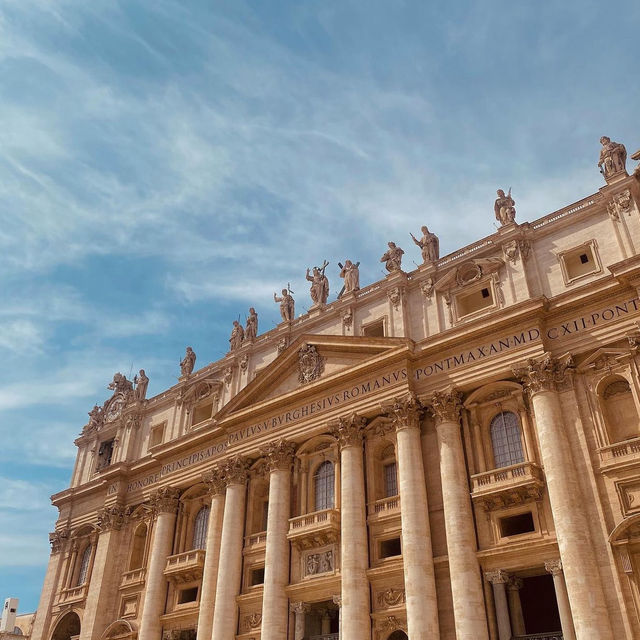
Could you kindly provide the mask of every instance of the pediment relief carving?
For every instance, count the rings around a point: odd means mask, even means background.
[[[593,373],[610,371],[621,368],[629,358],[631,354],[628,349],[601,348],[597,350],[579,364],[577,370],[581,372],[589,372]]]
[[[182,389],[178,397],[178,404],[194,404],[210,397],[215,397],[219,395],[223,385],[222,381],[212,376],[191,383]]]
[[[451,270],[434,284],[434,289],[439,292],[448,291],[459,288],[463,288],[489,275],[497,273],[504,265],[506,261],[497,257],[472,259],[463,263]]]

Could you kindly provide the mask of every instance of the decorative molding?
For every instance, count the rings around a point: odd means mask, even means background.
[[[340,449],[350,446],[361,446],[363,438],[363,431],[367,419],[353,412],[350,416],[341,418],[329,425],[332,434],[337,439]]]
[[[266,466],[268,471],[283,470],[287,471],[291,469],[292,462],[296,447],[294,443],[288,442],[283,437],[269,443],[260,450],[261,455],[265,456]]]
[[[454,387],[449,387],[448,389],[434,392],[429,401],[429,403],[437,424],[444,422],[450,422],[459,423],[462,406],[462,395],[461,391]]]
[[[563,570],[562,561],[559,559],[549,561],[545,561],[545,570],[554,576],[562,574]]]
[[[223,471],[217,464],[214,468],[206,472],[202,476],[202,480],[207,486],[208,491],[211,496],[222,495],[225,491],[226,485]]]
[[[310,605],[307,603],[299,601],[300,602],[294,602],[290,603],[290,612],[296,614],[304,614],[308,613],[311,609]]]
[[[420,287],[422,293],[427,299],[431,299],[434,291],[434,281],[432,277],[430,277],[425,280],[421,282]]]
[[[180,493],[179,489],[169,486],[165,486],[152,491],[149,497],[149,501],[155,514],[162,513],[175,513],[178,506],[178,500]]]
[[[508,584],[510,577],[506,571],[498,569],[499,570],[489,571],[484,573],[485,579],[492,584]]]
[[[403,288],[399,287],[393,287],[387,291],[387,295],[391,303],[396,311],[398,311],[403,299],[403,295],[404,293]]]
[[[51,547],[51,553],[54,554],[60,553],[65,547],[67,545],[69,538],[69,529],[64,529],[59,531],[54,531],[49,534],[49,540]]]
[[[298,352],[298,367],[299,373],[298,378],[299,382],[304,383],[312,382],[320,377],[324,371],[325,363],[325,359],[317,351],[315,345],[304,344]]]
[[[303,570],[304,576],[311,576],[333,572],[335,567],[334,556],[334,549],[329,549],[319,552],[309,553],[303,556]]]
[[[396,431],[403,429],[414,428],[418,428],[421,414],[423,410],[419,402],[412,392],[402,397],[396,397],[390,404],[382,405],[382,410],[391,421]]]
[[[249,355],[245,354],[240,358],[239,362],[239,366],[241,371],[246,371],[248,367],[249,359]]]
[[[520,379],[527,392],[532,395],[546,391],[561,391],[572,385],[572,376],[575,366],[572,356],[568,355],[561,359],[555,359],[547,352],[541,359],[528,358],[525,363],[513,367],[512,370],[515,376]]]
[[[353,324],[353,314],[352,309],[347,309],[343,312],[342,317],[342,322],[345,328],[351,328]]]
[[[233,377],[233,366],[229,366],[224,369],[223,376],[223,380],[226,385],[230,385],[231,382]]]
[[[406,596],[405,589],[396,589],[391,587],[381,592],[378,592],[376,598],[379,608],[388,608],[403,605],[406,601]]]
[[[241,456],[237,455],[227,460],[222,463],[221,468],[226,485],[238,484],[243,485],[246,483],[248,477],[249,461]]]
[[[97,529],[101,532],[106,532],[112,530],[120,530],[125,523],[130,512],[130,509],[120,504],[115,504],[97,511]]]

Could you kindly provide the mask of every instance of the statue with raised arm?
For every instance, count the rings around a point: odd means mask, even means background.
[[[411,232],[410,234],[415,244],[420,247],[424,264],[429,264],[439,260],[439,240],[437,236],[429,231],[426,225],[421,227],[422,237],[419,241]]]
[[[288,286],[286,289],[282,289],[282,296],[278,298],[275,292],[274,295],[274,302],[280,303],[280,311],[283,322],[291,322],[295,316],[295,302],[291,294],[292,292]]]
[[[626,173],[626,161],[627,153],[624,145],[613,141],[607,136],[601,136],[600,141],[602,146],[599,159],[598,166],[606,180],[619,173]]]
[[[135,394],[135,399],[139,401],[145,400],[149,379],[146,375],[144,369],[141,369],[138,375],[135,375],[133,381],[136,385]]]
[[[230,351],[236,350],[240,348],[244,339],[245,334],[243,328],[240,324],[238,320],[233,320],[233,327],[229,341],[230,343]]]
[[[380,262],[385,262],[386,269],[391,273],[401,270],[401,263],[404,252],[401,248],[397,247],[394,242],[388,242],[388,249],[380,259]]]
[[[257,337],[258,325],[258,316],[254,308],[252,306],[249,310],[249,316],[247,317],[245,331],[244,336],[246,341],[253,341]]]
[[[499,197],[495,200],[494,207],[495,216],[502,226],[516,222],[515,221],[516,212],[515,207],[515,202],[511,195],[511,187],[506,195],[502,189],[497,189],[497,195]]]
[[[183,359],[180,363],[181,371],[181,376],[189,376],[193,371],[195,364],[196,359],[196,355],[192,348],[189,345],[186,349],[185,357]]]
[[[360,289],[359,282],[359,262],[353,265],[352,261],[347,259],[345,262],[344,266],[339,263],[338,264],[341,268],[340,277],[344,279],[344,286],[338,297],[356,291]]]
[[[310,275],[310,271],[307,267],[306,274],[306,280],[311,282],[310,294],[313,302],[313,306],[325,305],[329,295],[329,281],[325,274],[325,270],[329,263],[325,261],[322,267],[313,267],[313,271]]]

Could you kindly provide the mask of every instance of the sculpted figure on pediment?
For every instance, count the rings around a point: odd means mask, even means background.
[[[511,187],[506,195],[502,189],[497,189],[497,194],[498,198],[495,200],[494,207],[495,216],[502,226],[515,222],[516,211],[515,208],[515,202],[511,195]]]
[[[236,350],[240,348],[244,339],[245,334],[243,328],[240,324],[238,320],[233,320],[233,327],[229,341],[230,343],[230,351]]]
[[[282,289],[282,293],[281,297],[277,297],[276,293],[274,293],[274,300],[276,303],[280,303],[280,311],[283,322],[291,322],[295,316],[295,302],[291,294],[293,293],[288,285],[286,289]]]
[[[249,316],[247,317],[245,330],[244,331],[244,336],[245,340],[249,341],[253,341],[257,337],[258,327],[258,316],[254,308],[252,306],[249,310]]]
[[[87,425],[84,430],[84,432],[89,432],[100,429],[103,423],[104,419],[102,408],[101,409],[98,405],[94,405],[93,409],[88,413],[89,417],[89,421]]]
[[[306,280],[312,283],[310,289],[310,293],[314,306],[325,305],[329,295],[329,281],[325,274],[325,270],[329,263],[325,261],[322,267],[313,267],[311,275],[309,269],[306,270]]]
[[[424,264],[429,264],[438,260],[439,258],[439,240],[437,236],[429,231],[427,225],[421,227],[422,237],[419,241],[411,232],[410,234],[415,244],[420,247]]]
[[[613,141],[607,136],[601,136],[600,141],[602,146],[599,159],[598,166],[605,179],[607,179],[619,173],[626,173],[626,161],[627,153],[624,145]]]
[[[136,384],[135,395],[135,399],[139,401],[145,400],[149,379],[146,375],[144,369],[141,369],[138,375],[134,376],[134,383]]]
[[[107,388],[114,391],[114,395],[121,393],[125,395],[125,396],[133,392],[133,385],[131,381],[127,380],[126,376],[118,372],[113,376],[113,381],[109,384]]]
[[[380,259],[380,262],[385,262],[385,266],[388,272],[392,273],[401,270],[401,263],[404,252],[401,248],[397,247],[394,242],[388,242],[388,249]]]
[[[193,371],[196,359],[196,355],[192,348],[189,345],[186,349],[185,357],[183,359],[180,363],[181,371],[181,376],[186,376],[190,375]]]
[[[347,294],[360,289],[359,280],[359,262],[353,265],[352,261],[347,259],[343,267],[342,263],[338,263],[341,269],[339,276],[344,279],[344,286],[338,297],[340,298],[343,294]]]

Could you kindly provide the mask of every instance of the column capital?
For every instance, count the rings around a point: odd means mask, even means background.
[[[361,446],[363,438],[363,430],[366,423],[366,418],[360,416],[353,412],[350,416],[341,418],[329,425],[332,433],[337,438],[340,449],[352,446]]]
[[[290,603],[290,611],[295,614],[309,613],[310,609],[310,605],[307,603],[299,601],[301,602],[294,602]]]
[[[512,368],[514,375],[519,378],[530,396],[540,392],[564,390],[571,382],[575,367],[572,356],[568,354],[560,359],[553,358],[550,353],[546,353],[539,359],[530,358]]]
[[[265,458],[267,470],[270,472],[278,470],[282,470],[289,471],[291,467],[295,450],[295,444],[287,441],[283,437],[269,443],[259,451]]]
[[[510,591],[519,591],[523,586],[523,579],[513,576],[511,576],[507,584],[507,589]]]
[[[217,465],[202,475],[202,481],[206,484],[208,492],[211,496],[222,495],[224,493],[226,486],[223,472],[219,465]]]
[[[554,576],[563,574],[563,568],[561,559],[555,559],[557,560],[545,561],[545,570]]]
[[[54,531],[49,534],[49,540],[51,547],[51,553],[54,554],[60,553],[65,547],[69,539],[69,531],[66,529],[58,531]]]
[[[150,494],[149,501],[155,513],[175,513],[178,506],[178,500],[180,493],[179,489],[169,486],[161,487],[155,490]]]
[[[485,579],[492,584],[505,584],[509,582],[510,575],[506,571],[502,570],[496,570],[492,571],[484,572]]]
[[[237,484],[243,485],[247,482],[249,461],[241,456],[236,455],[223,462],[221,468],[226,486]]]
[[[334,595],[332,599],[334,604],[341,608],[342,606],[342,596],[340,595]]]
[[[435,417],[437,426],[444,422],[452,422],[457,424],[460,418],[460,414],[462,407],[462,394],[460,390],[452,386],[444,390],[434,392],[429,401],[433,413]]]
[[[381,405],[382,410],[391,421],[393,426],[397,431],[410,428],[418,428],[421,414],[423,410],[419,402],[413,392],[404,396],[394,398],[391,403],[387,404]]]
[[[113,530],[120,530],[125,523],[129,512],[123,505],[117,503],[108,507],[98,510],[97,515],[97,528],[101,533]]]

